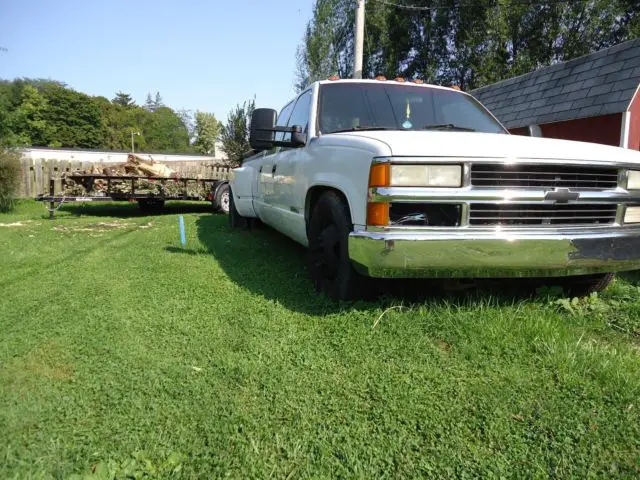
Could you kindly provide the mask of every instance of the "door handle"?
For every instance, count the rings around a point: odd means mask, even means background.
[[[277,166],[275,163],[272,168],[272,176],[275,176],[276,171],[277,167]]]

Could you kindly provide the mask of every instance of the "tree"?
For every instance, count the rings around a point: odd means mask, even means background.
[[[153,111],[153,100],[151,94],[152,93],[148,93],[146,98],[144,108],[149,111]]]
[[[156,92],[155,98],[152,98],[151,93],[148,93],[146,99],[144,107],[147,111],[154,112],[164,105],[161,97],[159,93],[160,92]]]
[[[45,111],[47,107],[46,99],[40,93],[36,88],[30,85],[25,85],[21,90],[21,96],[20,103],[14,111],[6,115],[6,125],[7,135],[4,142],[5,145],[19,146],[42,145],[46,145],[46,135],[47,125],[44,119]]]
[[[227,165],[233,167],[240,165],[246,153],[250,151],[249,136],[250,120],[255,108],[255,100],[245,101],[242,105],[237,104],[235,108],[230,111],[228,115],[226,124],[221,128],[220,137],[222,148],[227,157]]]
[[[112,103],[120,105],[124,107],[131,107],[135,106],[135,102],[132,98],[130,94],[127,94],[120,91],[117,91],[116,96],[112,99]]]
[[[190,144],[192,136],[189,118],[163,105],[159,94],[152,100],[154,111],[149,111],[135,104],[130,95],[119,91],[112,101],[104,97],[92,97],[72,89],[63,83],[46,79],[24,79],[9,81],[0,80],[0,145],[17,146],[45,146],[99,148],[113,150],[129,150],[132,130],[142,134],[136,138],[137,147],[142,150],[151,150],[159,152],[189,152],[194,151]]]
[[[221,126],[214,114],[204,112],[196,111],[195,118],[195,134],[196,136],[194,146],[199,153],[210,155],[215,155],[215,151],[216,143],[220,134]]]
[[[640,10],[638,0],[604,0],[570,1],[544,0],[529,2],[518,0],[495,0],[491,2],[442,2],[438,0],[414,0],[407,2],[386,2],[373,0],[366,3],[363,73],[364,78],[384,74],[388,79],[398,75],[410,78],[420,78],[436,84],[456,84],[465,89],[472,89],[482,85],[525,73],[540,67],[567,60],[640,36]],[[297,53],[296,86],[299,91],[310,82],[336,73],[343,77],[351,75],[353,52],[353,21],[355,2],[346,0],[317,0],[301,45]]]
[[[190,144],[192,144],[196,139],[195,123],[195,119],[192,111],[187,109],[180,109],[175,112],[181,120],[187,130]]]
[[[93,98],[85,94],[54,84],[43,87],[42,93],[46,100],[47,106],[43,112],[43,119],[46,124],[46,131],[43,141],[33,142],[34,145],[42,145],[71,147],[100,148],[103,144],[100,109]]]
[[[355,2],[348,0],[317,0],[314,7],[312,20],[307,24],[303,42],[297,52],[297,65],[295,86],[298,91],[302,90],[310,83],[337,74],[344,77],[350,74],[352,68],[347,58],[352,51],[353,25],[355,17]]]
[[[118,104],[112,103],[105,99],[99,97],[94,100],[100,109],[101,125],[103,144],[101,148],[105,148],[109,150],[130,150],[131,134],[132,131],[139,131],[142,129],[137,125],[135,113],[140,107],[129,108]]]
[[[149,112],[140,107],[136,113],[136,122],[140,127],[141,135],[140,140],[144,142],[140,144],[145,146],[148,150],[167,152],[184,152],[189,150],[189,136],[186,128],[179,116],[169,107],[162,106],[153,112]]]

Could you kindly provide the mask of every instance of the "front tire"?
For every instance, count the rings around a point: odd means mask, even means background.
[[[318,292],[325,292],[332,300],[348,300],[360,298],[364,292],[365,277],[358,274],[352,266],[348,252],[348,238],[352,228],[351,218],[348,206],[336,192],[329,191],[323,194],[314,207],[308,227],[309,249],[308,267],[310,275]]]
[[[615,277],[615,273],[603,273],[605,274],[600,274],[577,276],[569,277],[564,280],[562,286],[568,296],[573,297],[580,297],[587,296],[593,293],[598,293],[604,291]]]

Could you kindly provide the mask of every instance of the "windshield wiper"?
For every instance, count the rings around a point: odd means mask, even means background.
[[[431,129],[436,130],[449,130],[468,131],[472,132],[475,131],[474,129],[465,127],[458,126],[454,124],[448,123],[450,124],[431,124],[423,126],[423,129],[427,129],[427,130]]]
[[[328,133],[339,133],[346,132],[374,130],[390,130],[392,129],[388,127],[376,126],[356,126],[347,129],[343,129],[330,132]]]

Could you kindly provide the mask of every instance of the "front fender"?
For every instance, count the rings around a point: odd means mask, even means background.
[[[257,217],[253,205],[253,187],[257,182],[257,171],[252,164],[246,164],[233,170],[229,182],[234,200],[235,206],[239,214],[245,217]]]
[[[315,174],[310,180],[309,191],[314,188],[319,187],[325,187],[335,189],[341,192],[346,198],[351,214],[352,221],[354,225],[365,225],[366,221],[366,207],[367,191],[368,175],[363,178],[359,178],[355,181],[347,176],[332,172],[324,172]]]

